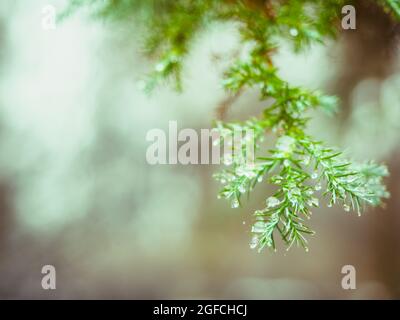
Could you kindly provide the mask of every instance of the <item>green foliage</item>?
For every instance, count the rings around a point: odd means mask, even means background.
[[[223,84],[227,90],[236,93],[250,87],[259,88],[260,100],[269,102],[261,116],[239,123],[217,122],[217,129],[223,137],[232,136],[234,131],[253,129],[255,136],[258,155],[256,163],[250,164],[242,161],[244,149],[236,158],[224,159],[229,168],[215,174],[216,179],[224,185],[218,197],[228,199],[234,209],[242,205],[242,195],[251,192],[257,184],[267,182],[275,187],[276,191],[266,199],[266,206],[254,213],[255,220],[252,230],[253,236],[251,247],[261,249],[265,247],[276,249],[276,238],[277,234],[289,248],[294,244],[307,248],[307,235],[314,233],[303,221],[310,218],[313,208],[320,206],[319,198],[326,197],[329,206],[340,204],[347,211],[353,210],[360,214],[365,205],[380,206],[382,198],[389,197],[381,179],[388,174],[386,167],[372,162],[360,164],[344,159],[342,153],[329,147],[307,134],[308,110],[321,109],[331,114],[337,110],[338,99],[305,88],[293,86],[280,77],[272,59],[282,39],[289,41],[296,52],[308,48],[311,44],[322,43],[328,39],[334,39],[340,25],[341,9],[349,1],[339,0],[250,0],[245,1],[225,0],[200,0],[196,1],[178,0],[171,1],[163,0],[142,1],[134,0],[115,0],[111,1],[73,0],[67,13],[82,5],[90,5],[96,15],[120,20],[133,17],[147,26],[145,49],[150,56],[159,59],[149,77],[147,89],[151,90],[161,81],[173,78],[179,90],[181,86],[180,72],[185,55],[189,52],[191,43],[195,35],[213,22],[233,22],[238,26],[243,44],[250,46],[250,52],[244,60],[237,61],[226,71]],[[380,0],[383,6],[399,18],[399,0]],[[276,145],[267,151],[262,148],[262,141],[267,134],[276,136]]]
[[[386,6],[387,11],[391,13],[398,19],[400,19],[400,0],[381,0],[380,2],[385,8]]]

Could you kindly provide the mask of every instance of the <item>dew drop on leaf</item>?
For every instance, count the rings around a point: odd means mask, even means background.
[[[318,177],[318,173],[314,172],[311,176],[312,179],[317,179]]]
[[[238,208],[239,206],[239,201],[237,199],[233,199],[235,200],[232,200],[231,205],[232,208]]]
[[[298,30],[295,28],[291,28],[290,31],[289,30],[291,36],[296,37],[298,34]]]
[[[251,232],[256,233],[261,233],[265,232],[266,224],[262,221],[257,221],[252,227]]]
[[[167,65],[163,62],[158,63],[155,67],[155,70],[158,72],[163,72],[165,70],[166,66]]]
[[[270,197],[266,200],[266,204],[268,208],[272,208],[278,206],[280,204],[280,200],[275,197]]]
[[[254,236],[251,241],[250,243],[250,247],[251,249],[255,249],[257,246],[259,242],[258,237]]]
[[[313,206],[318,207],[319,205],[319,200],[317,198],[313,198],[311,199],[306,203],[310,206]]]

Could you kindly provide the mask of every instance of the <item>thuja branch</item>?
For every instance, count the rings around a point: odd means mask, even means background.
[[[230,200],[234,208],[241,204],[241,195],[252,190],[257,183],[265,181],[276,186],[277,191],[266,200],[266,207],[255,212],[255,223],[252,228],[253,236],[251,246],[261,249],[266,246],[275,249],[277,245],[273,235],[279,234],[289,250],[294,243],[308,249],[306,236],[314,233],[304,223],[304,219],[310,219],[312,207],[319,207],[319,201],[315,194],[320,193],[328,198],[328,207],[338,203],[342,205],[345,211],[356,210],[359,215],[364,205],[379,205],[388,194],[381,182],[382,178],[387,175],[387,169],[374,163],[358,164],[343,159],[342,153],[326,146],[305,133],[309,119],[305,115],[308,110],[319,107],[328,112],[335,110],[337,101],[335,98],[301,88],[291,86],[277,75],[277,70],[261,60],[253,59],[248,63],[240,63],[232,67],[224,84],[231,90],[238,90],[246,86],[257,86],[260,90],[261,99],[273,98],[274,102],[264,110],[263,116],[249,123],[222,126],[223,130],[254,129],[258,142],[266,131],[275,133],[277,140],[275,147],[259,158],[257,163],[249,165],[233,161],[227,162],[233,168],[215,176],[224,186],[219,196]]]
[[[218,109],[220,116],[224,116],[231,102],[243,91],[251,87],[258,88],[261,101],[267,105],[261,115],[243,122],[226,122],[218,121],[216,126],[222,137],[232,136],[235,130],[253,130],[256,144],[257,162],[250,164],[239,160],[246,156],[240,152],[238,158],[226,157],[225,162],[228,168],[214,175],[223,185],[218,197],[230,200],[233,209],[242,205],[242,194],[249,194],[258,184],[267,183],[273,186],[275,191],[267,197],[265,207],[254,212],[253,236],[250,247],[260,249],[267,247],[276,250],[278,236],[290,248],[293,244],[307,248],[307,236],[314,233],[304,222],[311,217],[313,208],[321,206],[319,199],[325,197],[329,207],[339,203],[347,211],[353,210],[360,214],[366,205],[378,206],[388,194],[381,180],[388,174],[387,167],[370,162],[359,164],[345,159],[341,152],[330,147],[307,134],[309,110],[320,109],[328,113],[336,112],[338,103],[335,97],[325,95],[318,91],[292,85],[279,76],[279,71],[274,64],[274,55],[279,49],[282,40],[290,42],[295,53],[316,43],[321,44],[328,39],[335,39],[340,24],[341,8],[349,1],[339,0],[205,0],[191,1],[183,0],[113,1],[71,0],[72,8],[86,4],[91,6],[98,15],[119,21],[133,16],[147,28],[145,49],[149,56],[158,60],[153,71],[149,75],[146,88],[150,91],[159,83],[173,78],[178,89],[182,89],[181,76],[182,64],[191,47],[194,36],[213,23],[230,22],[238,26],[243,46],[250,49],[247,56],[233,63],[224,76],[223,85],[232,96]],[[376,0],[395,17],[400,18],[399,0]],[[269,150],[262,147],[262,141],[266,136],[276,138],[275,146]]]

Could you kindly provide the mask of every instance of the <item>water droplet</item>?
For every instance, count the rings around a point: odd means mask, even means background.
[[[291,192],[293,195],[297,195],[297,196],[301,195],[301,191],[298,187],[294,187],[291,191]]]
[[[307,247],[305,247],[305,251],[308,252],[309,252],[309,248]]]
[[[351,211],[350,210],[350,206],[346,204],[344,204],[344,210],[347,212]]]
[[[296,140],[293,138],[289,136],[283,136],[279,138],[276,144],[276,146],[277,150],[282,152],[283,153],[292,153],[296,143]]]
[[[287,159],[285,159],[283,163],[284,166],[286,167],[290,166],[290,161]]]
[[[313,206],[318,207],[319,205],[319,200],[317,198],[313,198],[311,199],[306,203],[310,206]]]
[[[273,183],[279,184],[281,183],[283,178],[279,175],[276,175],[272,177],[271,180]]]
[[[254,236],[251,240],[250,244],[250,248],[253,249],[255,249],[258,245],[259,242],[258,237]]]
[[[244,221],[241,223],[244,225],[247,223]]]
[[[238,208],[239,206],[239,201],[237,199],[233,199],[235,200],[232,200],[231,205],[232,208]]]
[[[265,222],[261,221],[257,221],[252,227],[251,232],[254,233],[261,233],[265,232],[265,224],[266,226]]]
[[[157,64],[156,63],[155,70],[158,72],[163,72],[165,70],[166,66],[166,64],[162,62],[161,62]]]
[[[225,179],[221,179],[220,181],[223,185],[224,183],[225,185],[226,181]]]
[[[258,182],[262,182],[263,180],[263,176],[259,176],[257,179]]]
[[[266,200],[266,204],[268,208],[272,208],[278,206],[280,204],[280,200],[275,197],[270,197]]]
[[[298,34],[298,30],[295,28],[291,28],[289,32],[291,36],[296,37]]]
[[[319,183],[315,186],[315,190],[318,191],[322,189],[322,185]]]
[[[312,179],[317,179],[318,177],[318,173],[314,172],[311,176]]]
[[[246,188],[242,185],[240,185],[238,189],[240,193],[245,193],[246,192]]]

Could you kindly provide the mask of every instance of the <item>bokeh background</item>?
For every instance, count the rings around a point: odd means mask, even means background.
[[[357,7],[357,31],[342,31],[339,41],[313,47],[305,53],[295,56],[285,42],[275,59],[283,77],[294,83],[323,89],[342,98],[341,113],[332,118],[316,112],[310,131],[318,137],[347,150],[357,160],[374,159],[388,163],[391,174],[386,182],[392,195],[384,208],[370,209],[361,217],[337,208],[315,210],[310,224],[317,234],[309,240],[310,252],[294,248],[287,253],[283,247],[276,253],[265,251],[259,254],[249,248],[251,213],[262,205],[270,191],[267,184],[258,188],[242,209],[231,210],[229,203],[216,198],[218,184],[211,178],[218,165],[147,165],[145,155],[149,144],[145,139],[147,131],[154,128],[167,129],[169,120],[177,120],[180,128],[210,128],[215,117],[215,108],[227,97],[219,82],[224,69],[240,45],[234,25],[213,25],[195,40],[184,71],[184,93],[178,94],[169,86],[161,86],[149,98],[141,91],[141,80],[152,65],[141,53],[143,30],[131,20],[121,23],[90,19],[84,10],[58,24],[55,30],[42,29],[43,7],[50,4],[60,11],[66,2],[62,0],[2,0],[0,7],[0,299],[58,299],[219,298],[252,299],[342,298],[347,299],[400,298],[400,129],[400,90],[399,27],[369,1],[359,1]],[[248,90],[229,109],[227,119],[245,119],[261,112],[263,105],[257,100],[257,92]],[[57,272],[57,289],[45,291],[41,286],[41,267],[48,264],[54,265]],[[357,270],[357,290],[341,289],[341,267],[349,263]]]

